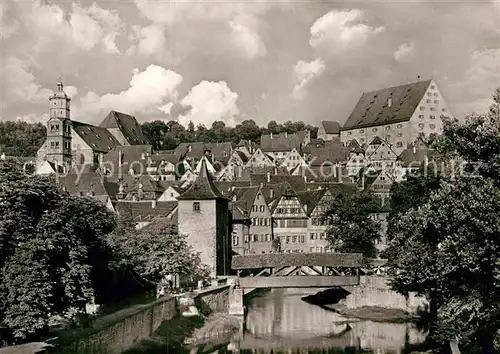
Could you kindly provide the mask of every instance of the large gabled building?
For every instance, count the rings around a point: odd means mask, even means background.
[[[377,136],[388,142],[396,153],[399,154],[420,137],[428,138],[432,134],[441,134],[444,120],[451,117],[448,107],[434,80],[426,80],[399,86],[387,88],[362,94],[358,102],[342,128],[340,135],[343,143],[355,139],[362,145],[370,142]]]
[[[72,120],[70,114],[70,105],[71,99],[64,91],[63,82],[58,82],[56,91],[49,98],[50,103],[49,118],[47,125],[47,138],[37,153],[37,167],[42,166],[46,160],[58,166],[64,166],[65,170],[69,170],[73,165],[100,164],[103,156],[119,146],[140,145],[148,145],[149,143],[135,117],[130,116],[119,112],[111,111],[99,126],[89,124]]]

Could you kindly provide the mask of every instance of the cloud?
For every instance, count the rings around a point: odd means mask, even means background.
[[[303,99],[306,93],[306,88],[311,82],[313,80],[324,72],[325,68],[324,61],[319,58],[315,60],[310,62],[306,62],[301,60],[296,63],[293,69],[293,73],[295,84],[292,95],[296,99]]]
[[[1,98],[3,102],[29,102],[36,103],[43,102],[47,100],[52,91],[44,88],[36,82],[35,77],[32,73],[30,64],[17,57],[11,56],[6,58],[1,62],[0,79],[2,83],[2,96]]]
[[[187,127],[191,120],[196,127],[200,123],[209,128],[215,120],[222,120],[228,126],[235,126],[235,118],[239,113],[239,109],[237,105],[238,94],[231,90],[225,81],[213,82],[203,80],[191,89],[187,95],[180,101],[183,107],[192,107],[188,112],[183,112],[179,115],[178,120],[181,124]]]
[[[146,56],[151,55],[155,55],[160,57],[166,46],[165,29],[163,25],[159,24],[152,24],[145,27],[136,26],[135,25],[133,29],[135,33],[131,39],[137,41],[137,45],[135,45],[129,50],[127,54],[131,55],[135,55],[137,54]]]
[[[0,3],[0,39],[6,39],[12,36],[19,28],[19,22],[16,20],[8,16],[6,16],[6,14],[9,9],[8,4],[6,3]]]
[[[116,39],[121,30],[122,23],[117,11],[113,10],[104,9],[95,3],[88,8],[82,7],[75,3],[72,6],[72,12],[68,14],[59,6],[43,3],[39,1],[34,1],[29,8],[25,3],[22,10],[25,17],[24,23],[28,26],[28,30],[33,32],[37,40],[35,49],[42,49],[49,44],[61,44],[61,40],[65,40],[66,44],[72,46],[64,48],[69,51],[72,47],[83,50],[90,50],[99,47],[106,53],[111,54],[119,54],[120,52],[116,44]]]
[[[157,112],[166,102],[176,97],[178,87],[182,81],[182,76],[175,72],[156,65],[149,65],[144,71],[140,72],[139,69],[134,69],[129,88],[117,94],[109,93],[99,96],[95,93],[91,91],[84,97],[80,101],[80,105],[78,108],[78,115],[82,116],[85,113],[94,113],[105,114],[109,109],[117,110],[132,114],[139,113]]]
[[[231,29],[232,33],[232,38],[234,45],[240,49],[241,53],[245,54],[246,58],[252,59],[265,56],[267,54],[267,50],[265,45],[259,35],[257,31],[255,23],[253,24],[244,24],[244,21],[238,20],[239,19],[229,21],[229,25]],[[250,20],[249,22],[255,22]]]
[[[402,43],[394,53],[394,59],[399,62],[402,62],[407,61],[412,58],[415,53],[415,43],[412,42],[408,43]]]
[[[449,89],[453,102],[460,102],[454,105],[454,109],[452,113],[460,117],[473,113],[485,113],[492,102],[492,96],[495,88],[499,86],[500,80],[500,49],[486,49],[481,51],[475,51],[470,58],[470,65],[463,79],[450,85]]]
[[[318,49],[327,48],[333,50],[345,50],[358,47],[364,45],[370,37],[384,30],[384,27],[372,27],[362,23],[360,21],[363,16],[363,12],[359,8],[346,11],[342,10],[333,10],[324,15],[316,20],[310,29],[311,37],[309,43],[313,48]]]

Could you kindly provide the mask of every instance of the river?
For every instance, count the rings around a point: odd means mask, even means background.
[[[300,300],[304,296],[316,293],[319,289],[273,289],[263,295],[252,298],[249,302],[249,307],[244,328],[233,336],[229,345],[220,347],[217,352],[264,353],[275,353],[279,352],[294,353],[349,353],[364,352],[382,354],[396,354],[403,353],[404,348],[409,344],[418,344],[426,338],[411,324],[389,323],[380,323],[369,321],[362,321],[345,318],[338,314]]]

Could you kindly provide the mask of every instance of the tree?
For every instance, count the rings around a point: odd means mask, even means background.
[[[393,288],[400,292],[416,291],[427,296],[431,306],[432,333],[443,339],[459,338],[462,344],[481,344],[485,353],[494,353],[493,340],[500,325],[500,264],[500,227],[498,216],[500,209],[500,157],[500,119],[496,113],[495,106],[499,102],[496,96],[495,103],[487,115],[472,115],[462,125],[457,120],[446,122],[443,135],[437,138],[433,146],[450,161],[449,165],[459,164],[460,168],[443,171],[437,180],[425,180],[421,176],[393,188],[397,192],[393,201],[402,208],[390,218],[394,227],[390,228],[391,242],[387,251],[391,270]],[[401,198],[405,190],[411,197]]]
[[[46,127],[40,123],[32,124],[26,122],[12,121],[7,121],[5,122],[0,122],[0,153],[4,153],[9,156],[28,157],[35,157],[37,152],[42,145],[46,137]]]
[[[163,147],[164,137],[169,130],[168,125],[163,121],[158,120],[151,122],[147,122],[142,125],[142,130],[148,139],[152,146],[153,150],[158,150],[167,149]]]
[[[379,210],[380,206],[378,199],[368,192],[357,192],[354,194],[338,193],[333,198],[322,218],[328,226],[326,234],[326,238],[329,243],[336,251],[346,253],[361,253],[367,257],[375,257],[377,252],[375,244],[380,238],[380,225],[373,219],[372,215]]]
[[[185,236],[179,235],[175,229],[167,222],[158,221],[153,223],[138,231],[130,227],[122,227],[122,232],[118,232],[113,234],[110,239],[109,243],[121,253],[121,259],[127,260],[128,264],[134,268],[140,276],[152,283],[159,284],[169,275],[180,274],[184,275],[194,280],[199,280],[206,279],[209,273],[204,265],[202,265],[198,255],[186,242]]]
[[[22,339],[35,338],[46,330],[51,316],[65,314],[71,309],[81,312],[85,310],[85,304],[101,294],[106,287],[109,264],[113,254],[106,244],[106,235],[115,228],[114,216],[103,206],[90,199],[71,196],[58,188],[52,178],[36,176],[32,177],[24,175],[21,166],[11,161],[0,162],[0,269],[2,276],[0,287],[0,319],[13,329],[16,337]]]

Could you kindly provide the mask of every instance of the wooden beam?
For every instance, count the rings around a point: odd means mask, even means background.
[[[296,276],[291,276],[259,277],[244,277],[239,279],[239,284],[241,288],[301,288],[308,287],[306,288],[340,286],[359,285],[359,278],[355,276],[302,276],[298,275]]]
[[[237,256],[232,256],[232,269],[250,269],[277,268],[291,266],[318,266],[341,267],[359,267],[366,266],[367,262],[364,258],[362,254],[346,253],[282,253],[278,254],[268,254]]]

